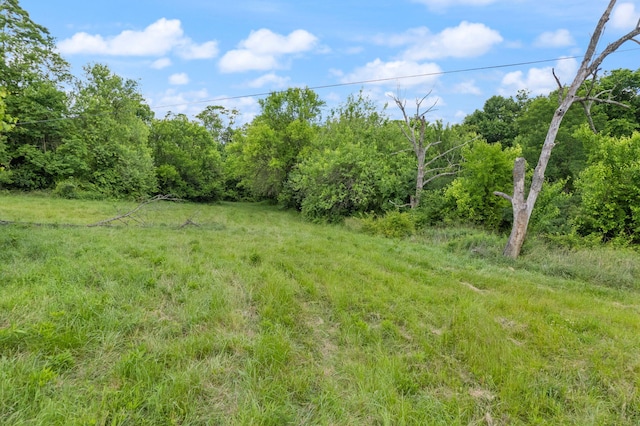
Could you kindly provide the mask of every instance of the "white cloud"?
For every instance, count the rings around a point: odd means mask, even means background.
[[[202,104],[197,104],[210,98],[209,92],[205,89],[194,91],[179,92],[175,89],[169,89],[164,92],[159,94],[156,99],[147,99],[153,110],[156,112],[156,116],[164,116],[167,112],[182,113],[189,115],[196,115],[202,108]]]
[[[269,73],[255,79],[248,83],[248,87],[256,88],[260,88],[268,85],[271,87],[275,87],[279,88],[286,87],[290,79],[286,77],[281,77],[273,73]]]
[[[330,75],[334,76],[335,77],[340,77],[344,76],[344,72],[342,70],[334,68],[330,68],[328,71]]]
[[[195,43],[188,37],[184,35],[180,20],[174,19],[170,20],[162,18],[140,31],[126,30],[115,36],[107,37],[98,34],[94,35],[83,32],[76,33],[72,37],[58,42],[58,48],[61,53],[70,55],[75,54],[92,54],[116,56],[163,56],[172,51],[186,59],[199,59],[215,57],[218,53],[217,42],[209,41],[200,45]]]
[[[257,31],[252,31],[249,38],[240,43],[240,47],[260,54],[282,54],[295,53],[310,50],[317,42],[317,38],[310,33],[304,30],[298,30],[294,31],[287,36],[283,36],[275,33],[267,29],[261,29]]]
[[[173,85],[185,85],[189,83],[189,78],[187,74],[185,73],[179,73],[175,74],[172,74],[169,78],[169,83]]]
[[[210,41],[199,45],[190,42],[182,43],[176,51],[177,54],[184,59],[190,60],[191,59],[209,59],[217,56],[218,52],[218,45],[216,41]]]
[[[147,101],[151,106],[157,117],[164,117],[168,112],[184,114],[193,118],[203,110],[208,105],[219,105],[229,109],[236,109],[241,112],[235,124],[242,125],[251,122],[260,111],[260,106],[256,99],[252,97],[235,98],[231,99],[229,95],[222,95],[217,98],[213,98],[206,89],[202,89],[193,91],[180,91],[175,88],[171,88],[163,92],[157,93],[153,96],[146,96]]]
[[[464,58],[481,56],[487,52],[496,44],[501,43],[503,39],[499,32],[479,23],[471,23],[463,20],[458,26],[447,28],[437,34],[432,34],[428,28],[424,27],[412,28],[401,34],[380,36],[374,38],[375,43],[388,45],[394,47],[406,45],[408,47],[402,56],[405,60],[418,61],[426,59],[430,60],[449,57]]]
[[[227,95],[222,95],[220,100],[213,99],[207,104],[212,105],[219,105],[230,110],[237,110],[240,114],[236,120],[236,125],[241,126],[251,122],[259,113],[261,108],[256,98],[252,97],[247,97],[228,99],[231,97]],[[201,105],[200,110],[204,109]]]
[[[466,117],[469,114],[461,110],[457,110],[454,115],[455,121],[457,123],[462,123]]]
[[[544,68],[532,68],[528,70],[526,74],[521,71],[517,71],[506,74],[502,80],[502,86],[499,91],[502,96],[512,96],[520,90],[528,90],[533,95],[545,95],[559,88],[553,74],[552,67],[546,67]],[[572,58],[559,60],[554,68],[557,76],[562,83],[570,84],[576,74],[578,67],[578,62]]]
[[[239,72],[251,70],[256,70],[263,71],[277,68],[278,62],[275,56],[271,55],[260,55],[248,50],[233,50],[226,53],[221,59],[219,63],[220,70],[226,73]]]
[[[637,24],[640,18],[640,11],[637,11],[634,4],[629,2],[621,3],[613,10],[611,21],[613,28],[624,30],[630,30],[634,28]]]
[[[403,86],[413,86],[421,84],[433,85],[437,81],[442,70],[437,64],[431,63],[420,64],[416,62],[408,61],[399,61],[383,62],[379,58],[361,67],[356,69],[351,73],[344,76],[341,80],[344,83],[348,83],[368,81],[375,84],[388,85],[396,85],[401,81]],[[406,77],[409,76],[419,76],[414,78],[404,78],[400,80],[400,77]]]
[[[481,89],[477,87],[474,80],[470,80],[468,81],[462,82],[458,84],[453,87],[453,93],[465,94],[476,95],[481,95],[482,93]]]
[[[168,67],[172,65],[172,61],[168,58],[165,57],[163,58],[158,59],[151,64],[151,68],[156,69],[162,69]]]
[[[545,32],[538,36],[534,42],[535,47],[545,47],[543,48],[552,47],[564,47],[571,46],[575,44],[575,42],[569,31],[565,29],[560,29],[553,32]]]
[[[423,26],[424,27],[411,28],[400,34],[393,34],[389,35],[381,34],[374,36],[372,40],[376,44],[394,47],[413,44],[420,39],[431,36],[429,29]]]
[[[283,56],[305,52],[313,49],[317,45],[318,39],[312,34],[304,30],[295,30],[286,36],[275,33],[267,29],[261,29],[256,31],[252,31],[247,39],[240,42],[237,49],[227,52],[221,59],[219,64],[221,71],[227,73],[254,70],[268,70],[280,67],[279,59]]]

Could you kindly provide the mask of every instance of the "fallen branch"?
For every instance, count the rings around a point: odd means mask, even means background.
[[[172,195],[168,194],[169,195],[158,195],[141,203],[133,209],[123,214],[107,219],[91,224],[87,225],[87,227],[91,227],[104,226],[109,224],[115,221],[120,221],[128,225],[127,219],[136,221],[141,222],[141,220],[134,215],[140,210],[140,209],[149,204],[159,201],[182,201],[182,200]]]
[[[195,227],[201,226],[197,223],[192,221],[191,218],[189,218],[178,228],[180,229],[184,228],[188,226],[197,226]]]

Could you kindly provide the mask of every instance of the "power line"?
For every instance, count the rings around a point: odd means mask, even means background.
[[[338,87],[342,87],[356,85],[373,84],[388,81],[428,77],[443,75],[487,70],[529,65],[581,58],[583,56],[571,56],[551,59],[547,59],[515,63],[462,69],[418,74],[402,76],[365,80],[308,87],[311,90],[318,90]],[[252,97],[260,97],[269,95],[275,91],[267,92],[244,95],[232,96],[192,102],[151,107],[151,109],[159,109],[203,103],[233,100]]]
[[[583,58],[583,55],[575,55],[549,59],[545,59],[505,64],[466,68],[461,69],[418,74],[374,79],[324,85],[318,85],[307,88],[311,90],[317,90],[358,85],[374,84],[389,81],[429,77],[452,74],[473,72],[530,65]],[[154,106],[149,106],[150,109],[161,109],[174,107],[241,99],[246,98],[267,96],[273,93],[283,92],[281,90],[233,96],[215,98],[211,99],[173,104]],[[68,117],[20,122],[15,125],[35,124],[80,118],[81,116]],[[634,48],[630,49],[620,50],[612,53],[619,53],[640,50],[640,48]],[[96,116],[110,114],[108,113],[90,115],[84,114],[82,116]]]

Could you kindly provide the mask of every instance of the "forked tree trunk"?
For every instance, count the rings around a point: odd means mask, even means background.
[[[514,221],[511,233],[507,245],[504,250],[504,255],[514,258],[518,256],[525,238],[530,216],[528,212],[527,205],[524,195],[524,180],[526,168],[526,163],[524,158],[517,158],[515,162],[513,174],[514,184],[514,193],[511,199],[513,210]]]
[[[579,73],[562,102],[556,111],[551,123],[533,176],[530,190],[525,200],[525,185],[526,163],[525,158],[519,157],[515,160],[513,173],[514,181],[514,193],[511,197],[501,193],[495,194],[506,198],[512,203],[513,217],[512,230],[503,254],[514,259],[518,257],[522,248],[526,235],[533,208],[544,183],[546,170],[560,125],[568,109],[572,103],[579,86]]]
[[[607,8],[601,17],[595,29],[580,67],[570,87],[563,93],[564,89],[557,79],[560,92],[560,104],[556,111],[550,124],[532,180],[529,193],[525,201],[525,158],[516,158],[514,166],[514,192],[512,196],[498,192],[494,194],[505,198],[511,202],[513,211],[513,223],[511,233],[503,254],[512,258],[518,258],[526,236],[528,226],[535,203],[542,188],[545,178],[545,173],[561,123],[570,106],[576,101],[576,93],[580,87],[590,75],[595,76],[602,62],[607,56],[615,51],[624,43],[631,40],[640,44],[634,37],[640,34],[640,20],[634,29],[622,37],[608,45],[599,56],[595,57],[597,45],[617,0],[611,0]]]

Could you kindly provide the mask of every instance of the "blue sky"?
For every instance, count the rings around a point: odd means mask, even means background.
[[[364,0],[343,1],[265,0],[95,0],[20,0],[34,21],[48,28],[57,41],[60,52],[72,65],[74,73],[80,77],[84,64],[105,63],[118,75],[139,81],[141,91],[159,118],[169,111],[194,115],[212,103],[239,109],[245,122],[257,114],[260,94],[297,86],[313,87],[330,108],[362,89],[383,106],[391,92],[411,101],[431,92],[430,104],[437,103],[429,118],[456,124],[494,95],[510,96],[525,88],[533,94],[545,94],[557,87],[550,70],[554,67],[562,82],[569,85],[597,21],[608,4],[608,0]],[[640,17],[640,0],[618,1],[601,46],[633,28]],[[640,46],[631,42],[603,63],[603,69],[640,68]],[[396,113],[391,103],[388,110],[392,116]],[[501,66],[529,62],[526,66]]]

